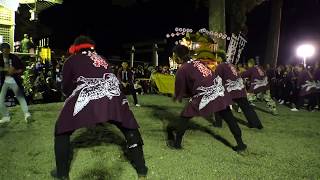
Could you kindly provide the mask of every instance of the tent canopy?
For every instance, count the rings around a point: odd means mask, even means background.
[[[19,3],[22,4],[29,4],[37,8],[34,9],[36,9],[36,13],[39,13],[44,10],[48,8],[57,4],[62,4],[63,0],[19,0]]]

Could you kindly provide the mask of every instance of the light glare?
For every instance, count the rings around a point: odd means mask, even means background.
[[[308,44],[303,44],[305,45],[300,45],[297,49],[297,55],[302,58],[307,58],[313,56],[315,52],[315,48],[312,45]]]

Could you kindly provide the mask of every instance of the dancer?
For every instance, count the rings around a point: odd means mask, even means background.
[[[225,96],[225,91],[221,77],[218,76],[210,69],[198,59],[196,60],[192,60],[189,55],[189,50],[186,46],[178,45],[173,48],[173,57],[174,61],[181,65],[177,71],[176,76],[174,100],[177,100],[181,102],[184,97],[189,97],[190,99],[180,116],[181,116],[179,125],[175,127],[169,125],[167,129],[168,133],[168,145],[173,148],[180,149],[182,148],[181,144],[183,136],[187,129],[187,124],[190,119],[195,116],[201,116],[205,117],[212,116],[216,111],[226,121],[238,145],[234,147],[234,150],[239,152],[245,150],[247,146],[243,142],[241,135],[241,131],[229,107],[232,102],[231,98],[229,96]]]
[[[224,62],[218,65],[215,72],[218,75],[222,78],[223,82],[225,85],[226,90],[229,94],[234,102],[236,102],[243,112],[245,116],[248,121],[249,127],[252,128],[262,129],[263,127],[257,115],[252,106],[248,102],[245,88],[242,77],[238,74],[236,67],[233,64]],[[216,122],[215,120],[214,126],[219,127],[223,126],[222,125],[222,119],[216,112],[215,117]]]
[[[304,99],[308,99],[308,105],[307,109],[310,111],[313,111],[316,105],[316,97],[317,87],[316,83],[313,79],[313,76],[309,70],[305,68],[303,64],[300,64],[296,66],[296,68],[298,73],[297,78],[297,84],[295,96],[296,96],[295,108],[292,108],[291,111],[298,111],[303,107],[304,103]]]
[[[99,123],[109,122],[114,124],[119,128],[126,138],[128,152],[128,156],[137,172],[140,177],[146,176],[148,169],[145,165],[143,150],[142,146],[143,142],[138,127],[139,127],[128,105],[128,101],[125,96],[120,90],[120,83],[116,76],[111,72],[111,68],[106,60],[95,52],[95,43],[88,36],[81,36],[75,39],[74,43],[69,50],[73,55],[66,60],[63,69],[63,76],[62,85],[63,93],[68,97],[60,114],[56,123],[55,130],[54,146],[56,165],[56,173],[51,174],[60,179],[68,179],[70,166],[70,151],[72,152],[70,141],[71,134],[76,130],[83,127],[93,126]]]
[[[248,68],[246,71],[241,74],[242,78],[248,78],[250,83],[250,87],[248,90],[248,99],[250,103],[253,103],[257,98],[265,101],[268,109],[274,115],[278,115],[278,113],[276,109],[276,105],[275,101],[271,98],[269,85],[268,78],[265,73],[259,66],[255,65],[254,59],[249,59],[248,64]]]

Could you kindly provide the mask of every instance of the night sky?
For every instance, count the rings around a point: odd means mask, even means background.
[[[76,36],[82,34],[91,36],[96,42],[98,52],[106,56],[110,56],[117,55],[128,59],[129,55],[126,50],[122,45],[127,43],[149,41],[165,39],[166,33],[174,31],[174,27],[185,27],[197,30],[201,28],[208,28],[208,10],[204,3],[197,8],[195,8],[193,1],[175,0],[176,1],[160,0],[162,1],[154,0],[145,1],[141,0],[136,3],[132,0],[124,0],[114,3],[98,0],[83,1],[71,0],[65,0],[62,5],[55,6],[44,11],[39,16],[40,22],[49,27],[52,31],[50,46],[54,49],[67,49],[73,41]],[[283,8],[282,19],[279,58],[280,63],[291,62],[296,59],[294,48],[300,42],[305,41],[320,42],[320,0],[285,0]],[[247,23],[249,31],[247,36],[248,42],[243,57],[245,59],[252,57],[259,56],[263,59],[265,52],[270,13],[270,2],[265,2],[254,10],[249,13]],[[174,40],[169,40],[167,45],[161,45],[167,50],[159,54],[161,63],[166,63],[169,50],[172,46]],[[147,61],[149,55],[151,60],[151,53],[137,56],[138,59],[143,59]],[[133,3],[126,4],[125,1]]]
[[[295,52],[298,45],[305,42],[312,43],[320,49],[320,0],[284,0],[282,12],[282,19],[280,41],[278,63],[279,64],[297,63],[298,59]],[[266,43],[268,35],[268,29],[270,17],[270,10],[271,8],[270,3],[265,3],[255,9],[249,14],[247,23],[249,28],[248,37],[248,46],[246,47],[244,57],[252,57],[259,56],[263,58],[266,52]],[[320,53],[317,53],[310,61],[320,60]]]

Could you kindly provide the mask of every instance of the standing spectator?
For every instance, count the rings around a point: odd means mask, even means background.
[[[0,55],[0,79],[1,77],[0,87],[1,91],[0,96],[0,110],[3,117],[0,121],[0,123],[2,123],[9,122],[11,118],[7,108],[6,107],[4,102],[5,102],[6,95],[8,90],[11,89],[14,93],[17,99],[18,100],[22,110],[24,113],[25,120],[27,123],[30,119],[31,115],[29,112],[26,100],[25,99],[23,91],[22,80],[21,76],[24,70],[24,66],[20,59],[16,56],[15,55],[10,53],[10,45],[7,43],[2,43],[0,49],[2,52]]]
[[[270,64],[267,64],[265,68],[266,74],[268,78],[268,81],[270,85],[270,94],[272,98],[276,98],[277,89],[276,86],[277,82],[276,81],[276,72],[275,68],[270,66]]]
[[[314,76],[314,79],[316,83],[316,101],[317,99],[316,106],[317,104],[319,110],[320,106],[320,61],[317,61],[315,65],[315,68],[313,76]]]
[[[29,51],[32,47],[32,43],[29,38],[29,35],[28,34],[24,34],[24,37],[21,42],[21,48],[23,53],[29,53]]]
[[[283,104],[284,102],[283,98],[284,82],[284,71],[285,71],[282,65],[281,65],[277,67],[276,72],[276,98],[275,96],[276,100],[280,103],[278,104]]]
[[[290,65],[286,65],[286,68],[284,72],[284,86],[283,95],[283,99],[286,104],[290,103],[291,99],[290,100],[292,93],[293,95],[294,80],[294,76],[293,67]]]
[[[138,101],[136,92],[134,86],[134,74],[130,69],[127,62],[122,62],[122,68],[119,69],[118,72],[117,76],[121,83],[122,90],[126,92],[127,91],[128,91],[132,94],[135,106],[140,107],[140,104],[138,104]]]

